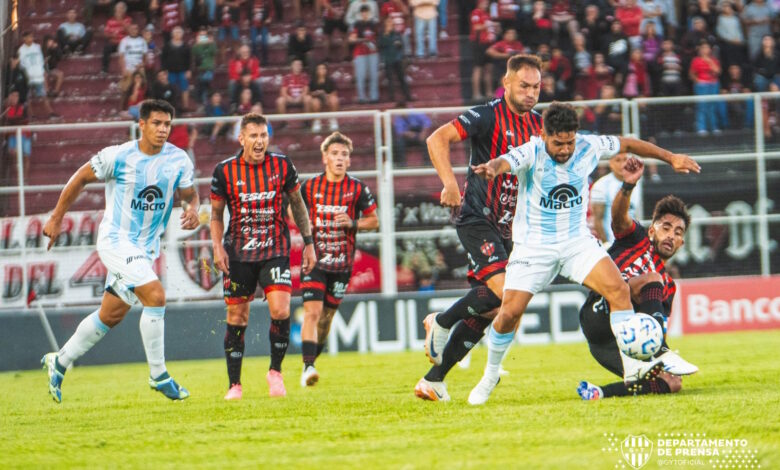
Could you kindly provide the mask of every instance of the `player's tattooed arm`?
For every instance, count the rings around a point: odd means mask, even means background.
[[[184,229],[191,230],[197,228],[199,224],[199,217],[198,213],[199,209],[199,196],[195,186],[194,185],[188,188],[179,188],[179,195],[183,211],[181,217],[181,227]]]
[[[653,158],[668,163],[677,173],[688,173],[692,172],[697,173],[701,172],[701,167],[694,159],[687,155],[683,154],[676,154],[649,142],[634,138],[628,137],[619,137],[620,143],[620,149],[618,153],[632,153],[644,158]]]
[[[644,169],[644,165],[642,161],[635,157],[629,157],[624,164],[622,171],[623,181],[623,186],[614,199],[611,210],[612,222],[611,222],[613,233],[617,235],[625,233],[631,229],[633,222],[629,214],[631,194],[634,187],[641,177]]]
[[[99,180],[93,169],[89,161],[77,170],[66,184],[50,217],[47,221],[43,228],[43,234],[50,239],[47,246],[47,250],[51,248],[61,232],[61,223],[65,214],[81,193],[87,184]]]
[[[301,233],[304,239],[304,246],[302,264],[302,270],[304,274],[308,274],[313,269],[317,262],[316,256],[312,239],[312,231],[307,209],[303,200],[300,189],[298,189],[289,194],[290,209],[292,210],[293,218]]]
[[[312,231],[307,209],[303,200],[300,190],[297,190],[289,194],[289,206],[293,216],[293,219],[300,231],[302,236],[307,237],[312,235]]]

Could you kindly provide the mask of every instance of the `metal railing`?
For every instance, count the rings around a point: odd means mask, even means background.
[[[433,176],[437,174],[432,167],[408,168],[396,168],[393,159],[393,117],[409,113],[420,113],[452,119],[467,107],[447,108],[399,109],[384,111],[360,111],[312,114],[268,115],[271,123],[331,118],[359,119],[365,126],[372,126],[374,150],[374,169],[349,172],[363,178],[375,178],[379,204],[380,232],[375,234],[361,234],[359,239],[379,241],[380,259],[382,274],[382,293],[390,295],[397,293],[396,266],[396,241],[410,238],[434,238],[453,235],[453,230],[449,228],[408,231],[398,230],[395,224],[396,181],[408,177]],[[740,161],[755,161],[757,195],[756,215],[729,215],[694,219],[694,223],[704,225],[743,223],[757,223],[759,228],[758,243],[760,251],[760,273],[765,276],[771,273],[769,223],[780,222],[780,214],[770,214],[767,178],[767,160],[780,160],[780,148],[776,151],[767,151],[764,135],[764,103],[768,100],[780,100],[780,92],[738,95],[721,95],[688,97],[599,100],[572,102],[574,106],[591,107],[599,105],[618,105],[621,111],[620,126],[622,134],[645,137],[642,123],[643,115],[649,108],[670,105],[694,106],[706,102],[719,102],[753,103],[753,148],[749,151],[730,153],[719,152],[717,148],[694,156],[705,165]],[[82,130],[116,128],[126,128],[129,138],[137,136],[137,124],[129,121],[112,122],[36,125],[17,127],[0,127],[0,133],[15,132],[16,138],[17,185],[0,187],[0,195],[18,195],[19,213],[22,218],[26,215],[25,194],[60,190],[63,184],[28,185],[24,184],[22,132],[46,132],[60,130]],[[240,117],[196,118],[176,119],[177,124],[209,124],[217,122],[235,123]],[[463,175],[467,170],[466,166],[458,164],[454,166],[456,174]],[[19,250],[23,261],[28,254],[23,242]],[[197,178],[196,183],[200,185],[209,183],[210,178]],[[548,104],[540,104],[537,109],[544,109]],[[23,276],[25,292],[27,276]],[[90,188],[100,188],[98,183]]]

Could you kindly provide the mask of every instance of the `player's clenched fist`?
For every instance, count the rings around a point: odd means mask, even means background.
[[[441,205],[445,207],[460,207],[461,203],[461,195],[458,186],[445,186],[441,193],[440,200]]]
[[[49,242],[47,246],[47,250],[50,250],[53,245],[58,237],[61,231],[61,219],[51,216],[43,227],[43,234],[50,238]]]
[[[214,266],[220,271],[225,274],[229,274],[228,263],[228,256],[222,244],[213,244],[214,262]]]

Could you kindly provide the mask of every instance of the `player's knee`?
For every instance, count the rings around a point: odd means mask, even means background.
[[[290,310],[289,305],[285,306],[275,306],[271,307],[269,304],[270,317],[274,320],[283,320],[290,317]]]
[[[313,308],[304,308],[304,318],[307,323],[310,322],[317,323],[323,315],[322,310],[317,308]]]
[[[629,285],[621,280],[617,280],[617,281],[606,286],[602,295],[611,306],[627,303],[630,305],[630,289]]]

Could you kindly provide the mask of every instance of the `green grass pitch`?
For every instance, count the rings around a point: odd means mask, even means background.
[[[452,403],[423,402],[414,397],[411,389],[429,366],[422,352],[367,355],[348,353],[320,358],[321,383],[307,390],[299,387],[300,356],[288,356],[285,362],[287,398],[269,399],[264,378],[269,359],[257,357],[244,360],[244,400],[227,403],[222,399],[227,383],[224,360],[170,362],[168,366],[173,376],[190,390],[191,398],[177,404],[148,389],[146,364],[75,368],[67,374],[63,389],[63,404],[57,405],[47,395],[45,371],[0,373],[0,468],[43,468],[64,467],[99,468],[371,468],[518,468],[605,469],[622,468],[620,452],[610,452],[606,433],[618,438],[643,434],[657,443],[658,433],[706,433],[707,438],[745,439],[762,469],[780,467],[780,331],[689,336],[673,339],[672,344],[702,371],[685,380],[682,394],[581,402],[574,389],[581,378],[603,384],[614,379],[590,357],[585,344],[514,346],[504,366],[510,371],[484,407],[470,407],[465,399],[480,377],[486,354],[485,348],[476,349],[470,369],[455,368],[448,378]],[[705,465],[673,464],[655,455],[657,444],[646,468],[713,468],[706,457],[697,458]]]

